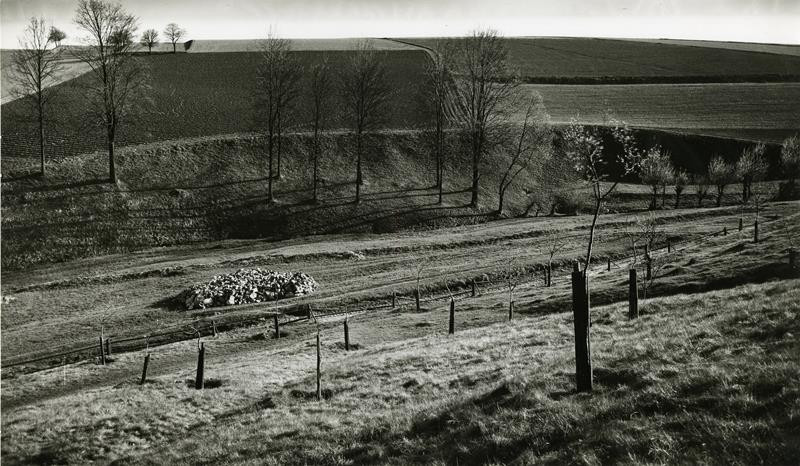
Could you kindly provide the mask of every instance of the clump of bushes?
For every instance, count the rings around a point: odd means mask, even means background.
[[[208,283],[196,284],[181,294],[180,299],[184,304],[187,310],[210,307],[263,302],[309,294],[314,292],[318,286],[316,281],[309,275],[299,272],[294,273],[274,271],[257,268],[251,269],[241,269],[231,274],[224,274],[213,277]]]

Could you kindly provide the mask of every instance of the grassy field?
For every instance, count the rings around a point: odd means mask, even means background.
[[[763,241],[757,245],[731,234],[686,247],[676,255],[642,307],[641,319],[627,321],[626,266],[607,272],[598,267],[592,274],[592,344],[596,390],[592,395],[575,394],[569,283],[559,272],[552,288],[541,288],[538,279],[516,290],[517,320],[506,322],[507,293],[500,286],[457,301],[457,334],[446,336],[446,302],[432,303],[421,313],[405,308],[350,317],[352,352],[342,350],[340,320],[321,321],[324,402],[313,401],[313,324],[289,326],[280,340],[270,339],[269,322],[205,339],[207,389],[201,392],[190,389],[196,347],[193,340],[154,349],[148,385],[136,385],[143,353],[115,354],[113,363],[104,367],[86,362],[30,374],[3,378],[2,461],[75,463],[116,460],[138,464],[213,462],[288,464],[530,463],[660,463],[791,464],[798,460],[798,343],[799,281],[789,278],[785,249],[799,238],[796,204],[772,206],[769,214],[794,214],[764,225]],[[536,257],[536,243],[504,237],[503,233],[534,232],[545,225],[567,231],[566,224],[513,222],[399,237],[397,246],[428,245],[418,253],[436,255],[435,263],[462,255],[459,246],[440,251],[433,246],[449,237],[480,241],[462,250],[470,264],[478,258],[509,262],[494,251]],[[402,253],[373,256],[368,249],[390,239],[358,237],[321,243],[295,242],[274,250],[286,254],[359,247],[366,252],[367,261],[340,261],[338,277],[355,267],[374,291],[376,285],[367,271],[387,268],[374,260],[401,258]],[[168,256],[184,260],[209,260],[257,250],[252,243],[228,249],[153,251],[145,255],[93,260],[92,270],[116,269],[161,261]],[[694,221],[686,225],[700,230],[712,224]],[[21,281],[32,284],[42,269]],[[128,289],[148,290],[139,283],[129,283]],[[395,272],[408,273],[408,261]],[[672,222],[675,231],[690,228]],[[301,258],[291,266],[305,267]]]
[[[611,83],[623,81],[644,82],[732,82],[752,80],[759,83],[770,75],[774,81],[796,80],[800,77],[800,57],[788,54],[763,53],[756,51],[677,45],[670,43],[654,43],[642,41],[585,38],[507,38],[509,60],[518,68],[522,78],[532,82],[575,83]],[[402,41],[427,46],[433,46],[437,40],[413,38]]]
[[[402,44],[388,39],[370,38],[365,39],[354,38],[350,39],[291,39],[291,46],[294,51],[333,51],[354,50],[359,42],[365,40],[373,47],[378,50],[416,50],[416,46]],[[242,52],[257,52],[262,49],[258,40],[194,40],[189,42],[186,51],[190,53],[219,53]]]
[[[765,43],[731,42],[704,40],[662,39],[621,39],[624,40],[631,40],[637,42],[641,42],[687,46],[710,48],[715,48],[742,51],[780,54],[796,56],[800,56],[800,45],[777,44]]]
[[[800,107],[796,104],[800,99],[800,83],[771,83],[767,84],[663,84],[641,85],[527,85],[526,87],[541,94],[552,120],[557,123],[569,122],[572,117],[585,124],[603,124],[604,112],[610,109],[615,115],[634,127],[651,128],[680,133],[779,143],[786,137],[800,132]]]
[[[12,78],[12,67],[11,58],[13,53],[13,49],[1,49],[0,54],[0,102],[4,104],[16,98],[13,92],[16,86]],[[69,81],[89,71],[89,66],[70,55],[68,53],[61,62],[62,69],[57,78],[48,81],[44,84],[49,87],[60,83]]]

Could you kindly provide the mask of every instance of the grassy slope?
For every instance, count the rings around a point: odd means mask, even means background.
[[[311,326],[290,327],[288,337],[277,342],[263,340],[264,326],[228,333],[208,342],[207,376],[222,386],[197,393],[184,383],[192,374],[193,342],[155,350],[152,382],[142,388],[134,384],[141,354],[120,355],[109,368],[81,364],[4,381],[4,404],[22,393],[55,393],[56,398],[3,410],[3,460],[73,462],[126,458],[126,462],[147,463],[227,462],[291,464],[532,462],[569,463],[711,462],[723,464],[792,463],[798,460],[798,353],[799,281],[791,280],[649,300],[639,321],[628,322],[626,303],[595,307],[592,332],[596,390],[592,397],[573,393],[572,324],[566,301],[551,315],[540,316],[544,289],[525,287],[516,297],[520,312],[531,316],[504,323],[505,293],[491,293],[458,302],[458,334],[446,337],[446,305],[438,305],[423,313],[405,312],[377,313],[351,319],[351,339],[359,348],[348,355],[341,349],[339,322],[322,323],[324,385],[328,400],[321,404],[308,400],[313,389]],[[679,283],[694,277],[700,287],[712,285],[714,278],[742,273],[752,278],[761,261],[779,269],[786,241],[797,234],[797,223],[788,221],[788,230],[774,230],[762,244],[730,248],[730,238],[720,238],[677,259],[676,268],[686,272],[671,275],[665,281]],[[595,290],[626,287],[617,271],[612,274],[599,272],[592,281]],[[557,294],[569,295],[569,284],[558,282]],[[89,379],[97,389],[72,391]]]

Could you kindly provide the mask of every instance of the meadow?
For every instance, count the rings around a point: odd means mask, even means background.
[[[569,300],[568,260],[557,269],[553,288],[544,288],[537,276],[516,289],[516,319],[507,322],[508,295],[502,283],[480,289],[477,298],[458,298],[456,335],[446,335],[446,301],[426,303],[421,313],[408,303],[397,309],[353,314],[349,320],[353,348],[348,352],[342,347],[341,317],[285,327],[282,339],[272,339],[270,321],[205,338],[207,389],[190,388],[197,348],[193,340],[151,349],[153,359],[148,384],[137,385],[143,352],[117,353],[107,367],[87,361],[29,374],[3,373],[3,461],[77,463],[92,460],[145,464],[194,461],[285,464],[357,464],[563,462],[657,462],[792,463],[800,454],[796,442],[797,377],[798,283],[786,264],[786,248],[798,235],[797,203],[770,205],[760,244],[734,233],[680,245],[643,305],[640,319],[627,320],[627,263],[606,271],[603,263],[593,269],[593,349],[596,385],[592,395],[574,393],[572,323]],[[423,279],[426,285],[475,271],[475,258],[483,258],[485,271],[508,266],[508,256],[525,254],[525,261],[542,264],[543,250],[534,233],[577,223],[568,218],[538,222],[520,220],[398,237],[341,237],[263,245],[240,243],[199,250],[188,248],[98,259],[82,265],[104,273],[182,261],[195,273],[200,271],[198,259],[216,264],[219,259],[250,258],[249,265],[268,264],[269,254],[298,255],[288,267],[315,268],[325,286],[348,294],[355,283],[368,284],[362,298],[413,283],[409,270],[422,254],[435,256]],[[736,217],[709,209],[701,223],[676,214],[663,217],[665,230],[703,232],[732,222]],[[318,327],[322,340],[324,401],[313,401],[314,333]],[[346,248],[364,251],[366,260],[320,258],[319,254]],[[611,233],[622,226],[616,217],[605,217],[601,231]],[[131,303],[117,314],[140,315],[141,304]],[[34,271],[25,282],[31,283],[57,271]],[[143,281],[126,285],[159,294]],[[574,255],[571,245],[559,259]],[[23,292],[12,305],[27,301]]]

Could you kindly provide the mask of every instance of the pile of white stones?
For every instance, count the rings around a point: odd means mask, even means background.
[[[231,274],[216,275],[208,283],[195,285],[182,293],[180,298],[183,302],[187,310],[210,307],[263,302],[309,294],[314,292],[318,285],[312,277],[304,273],[289,273],[255,268],[251,269],[241,269]]]

